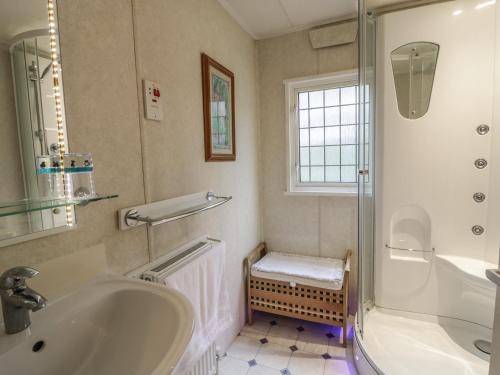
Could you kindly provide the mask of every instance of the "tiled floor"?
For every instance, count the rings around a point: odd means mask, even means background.
[[[255,313],[254,325],[245,327],[227,351],[227,355],[220,363],[220,375],[356,375],[355,369],[352,358],[352,329],[349,330],[348,348],[343,348],[338,341],[342,332],[340,328],[267,314]]]

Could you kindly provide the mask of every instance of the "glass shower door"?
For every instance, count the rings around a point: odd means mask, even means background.
[[[357,320],[359,333],[363,336],[365,313],[372,307],[374,300],[374,287],[373,283],[374,263],[374,228],[375,196],[374,192],[375,182],[374,154],[375,126],[375,36],[376,26],[374,17],[366,12],[364,1],[360,0],[359,8],[360,12],[359,65],[359,104],[358,112],[359,124],[358,151],[359,157],[358,194],[358,309]]]

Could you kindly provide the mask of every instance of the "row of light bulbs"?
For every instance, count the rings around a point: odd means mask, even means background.
[[[54,0],[47,0],[48,17],[49,25],[49,41],[50,53],[52,64],[52,69],[53,87],[55,102],[57,128],[57,132],[60,164],[63,182],[64,180],[64,154],[66,153],[65,144],[65,138],[63,117],[62,100],[60,81],[60,70],[57,46],[56,12]],[[72,226],[73,224],[73,210],[71,206],[66,206],[66,221],[67,225]]]

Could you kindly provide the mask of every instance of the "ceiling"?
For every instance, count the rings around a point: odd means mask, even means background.
[[[304,29],[309,27],[327,23],[344,18],[355,17],[357,12],[357,0],[251,0],[218,0],[221,4],[236,20],[242,27],[256,39],[263,39]]]
[[[47,1],[43,0],[0,0],[0,42],[9,43],[13,37],[23,32],[31,30],[48,28],[48,24]]]
[[[358,0],[251,0],[217,0],[250,35],[256,39],[263,39],[296,31],[340,20],[357,17],[357,8]],[[412,0],[365,0],[371,9],[382,6]]]

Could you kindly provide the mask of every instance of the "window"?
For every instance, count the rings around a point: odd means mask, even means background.
[[[349,72],[340,74],[285,81],[287,105],[290,110],[288,116],[288,193],[356,194],[357,190],[358,158],[358,81],[356,72]]]

